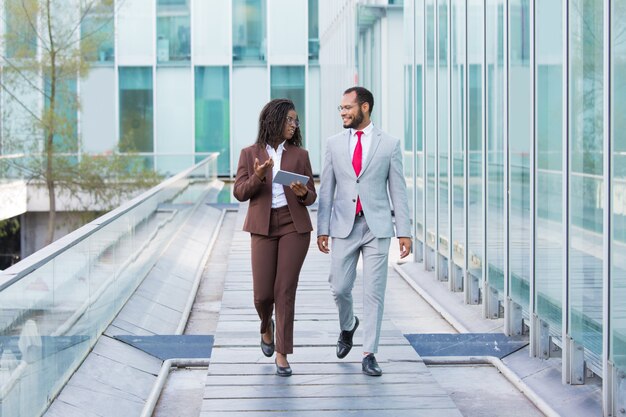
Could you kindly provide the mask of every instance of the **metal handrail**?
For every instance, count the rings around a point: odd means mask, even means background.
[[[15,264],[0,273],[0,292],[19,281],[30,273],[79,243],[111,223],[170,185],[186,177],[192,172],[218,158],[218,153],[213,153],[206,158],[193,166],[161,183],[100,217],[85,225],[36,252],[30,256]]]

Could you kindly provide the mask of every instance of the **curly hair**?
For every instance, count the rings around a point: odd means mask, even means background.
[[[284,98],[272,100],[265,105],[260,114],[259,119],[259,125],[256,143],[263,146],[267,144],[272,145],[275,139],[282,139],[283,129],[287,121],[287,115],[290,110],[295,110],[295,105],[291,100]],[[302,147],[302,138],[300,128],[297,127],[293,136],[288,142],[293,146]]]

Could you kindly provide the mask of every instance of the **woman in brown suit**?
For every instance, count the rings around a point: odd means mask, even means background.
[[[308,152],[301,148],[302,142],[298,117],[293,102],[287,99],[275,99],[266,104],[260,114],[257,142],[241,151],[234,189],[234,196],[240,201],[250,201],[243,229],[251,234],[251,257],[253,280],[254,304],[260,318],[261,348],[265,356],[271,357],[276,350],[276,374],[282,376],[290,376],[292,372],[286,356],[293,353],[293,327],[296,289],[301,268],[308,250],[312,226],[307,208],[317,200]],[[293,182],[289,187],[271,182],[279,169],[306,175],[309,179],[307,183]],[[276,323],[271,319],[274,308],[276,312]]]

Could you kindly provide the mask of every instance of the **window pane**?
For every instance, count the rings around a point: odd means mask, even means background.
[[[120,150],[124,152],[153,152],[153,84],[152,67],[120,67],[119,74],[120,103],[119,107],[120,129]]]
[[[53,142],[57,151],[74,153],[78,152],[78,142],[77,119],[78,106],[77,97],[77,84],[75,78],[57,78],[54,86],[55,90],[55,95],[54,99],[55,105],[54,114],[50,116],[51,92],[53,86],[50,81],[50,77],[46,74],[44,81],[45,87],[45,107],[46,117],[52,117],[54,121],[54,128]],[[43,135],[48,135],[46,130]]]
[[[452,20],[451,33],[451,67],[452,73],[451,96],[451,135],[452,147],[450,156],[452,160],[451,182],[452,186],[452,225],[451,229],[452,241],[452,258],[456,265],[464,269],[465,265],[464,255],[465,251],[465,197],[464,193],[465,169],[464,159],[465,151],[465,134],[464,130],[465,120],[465,78],[466,74],[465,63],[465,2],[461,0],[454,0],[451,5]]]
[[[435,30],[436,26],[435,17],[435,0],[426,0],[426,51],[425,96],[425,114],[426,124],[425,128],[426,176],[426,242],[430,248],[435,249],[437,236],[436,230],[437,226],[436,209],[436,192],[437,188],[436,179],[436,161],[437,131],[436,127],[437,119],[437,109],[436,72],[435,41],[436,35]]]
[[[6,54],[7,58],[35,58],[37,51],[37,34],[32,28],[37,20],[37,12],[38,2],[35,0],[5,0],[4,4],[5,6],[4,13],[5,31],[4,35]]]
[[[482,61],[484,50],[484,34],[483,27],[484,21],[483,4],[481,0],[469,0],[468,5],[468,71],[468,147],[468,203],[468,272],[476,278],[482,279],[484,256],[484,221],[483,210],[484,206],[483,189],[483,173],[484,169],[483,148],[483,69]]]
[[[264,62],[266,54],[266,3],[262,0],[233,0],[233,61],[260,62]]]
[[[438,112],[437,116],[438,120],[438,160],[439,180],[438,185],[439,201],[438,226],[439,251],[442,255],[449,259],[450,255],[449,251],[450,247],[449,240],[449,207],[448,188],[449,184],[448,173],[448,159],[449,149],[448,126],[449,121],[448,116],[449,89],[448,62],[448,4],[447,0],[438,0],[438,70],[437,91],[438,97],[437,104]]]
[[[540,318],[548,323],[553,334],[560,335],[562,323],[563,239],[563,202],[562,198],[563,176],[562,164],[564,139],[562,130],[563,110],[562,86],[563,80],[562,52],[563,48],[562,23],[562,8],[560,0],[535,3],[536,21],[535,25],[536,85],[536,190],[535,263],[536,311]]]
[[[504,61],[504,0],[487,0],[486,40],[487,90],[486,102],[487,120],[487,209],[487,260],[488,264],[487,277],[489,285],[499,291],[501,296],[504,289],[504,229],[506,220],[504,206],[505,199],[504,168],[504,106],[505,95],[504,74],[505,70]]]
[[[117,27],[117,52],[119,65],[152,65],[155,59],[154,54],[155,51],[154,26],[156,20],[155,13],[155,1],[146,2],[145,0],[125,0],[119,4]]]
[[[404,84],[405,88],[404,95],[404,151],[403,166],[407,187],[409,207],[409,213],[413,214],[414,208],[414,194],[413,171],[413,164],[411,159],[413,154],[413,125],[412,120],[413,108],[412,93],[413,85],[412,74],[413,72],[412,65],[405,65],[404,72]]]
[[[319,21],[318,17],[319,11],[318,0],[308,0],[308,38],[309,36],[308,46],[309,60],[317,62],[319,58]]]
[[[611,261],[611,331],[610,360],[622,371],[626,370],[626,302],[624,304],[626,284],[626,264],[624,256],[619,255],[625,253],[626,237],[626,68],[626,40],[624,31],[618,30],[612,30],[611,61],[612,78],[611,87],[611,121],[612,153],[612,172],[611,178],[612,196],[611,219]],[[611,24],[613,28],[621,27],[626,17],[626,0],[613,0],[611,4]]]
[[[415,151],[416,155],[415,166],[416,181],[415,188],[416,197],[415,218],[415,225],[416,240],[424,241],[424,167],[425,169],[423,130],[424,126],[423,119],[424,98],[423,89],[424,44],[424,4],[421,2],[416,4],[415,13],[414,45],[415,49],[415,110]]]
[[[101,4],[86,15],[81,23],[81,47],[86,60],[99,62],[112,62],[114,59],[114,14],[113,3],[107,6]]]
[[[300,66],[275,66],[271,68],[271,99],[280,98],[288,98],[294,102],[300,123],[300,131],[304,142],[306,142],[305,131],[306,133],[305,118],[305,86],[304,67]]]
[[[509,0],[510,27],[509,54],[509,177],[509,242],[510,294],[513,300],[528,312],[529,308],[529,293],[530,271],[529,267],[530,249],[530,191],[531,113],[531,75],[529,46],[530,40],[530,0]]]
[[[228,67],[195,67],[195,152],[219,152],[218,165],[218,175],[230,175],[230,123],[229,100],[229,72]]]
[[[162,63],[172,61],[190,61],[191,42],[190,33],[190,16],[188,0],[158,0],[157,5],[157,62]]]
[[[569,315],[571,338],[598,356],[602,354],[602,298],[603,270],[602,251],[603,213],[602,209],[603,167],[603,3],[595,0],[573,0],[569,8],[569,57],[570,79],[569,86],[569,140],[570,169],[569,178],[569,207],[570,213],[569,238],[569,280],[570,310]]]

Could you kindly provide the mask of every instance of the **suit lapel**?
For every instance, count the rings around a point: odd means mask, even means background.
[[[362,167],[359,177],[361,177],[369,165],[380,144],[382,136],[382,132],[375,127],[372,132],[372,142],[369,149],[366,159]]]
[[[351,138],[350,135],[351,129],[346,129],[344,136],[344,143],[339,145],[340,153],[341,151],[340,159],[347,160],[347,164],[344,165],[348,168],[349,173],[356,178],[356,175],[353,168],[352,163],[352,159],[353,155],[351,154],[350,143]]]

